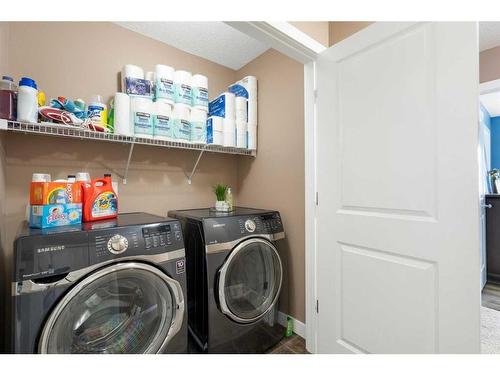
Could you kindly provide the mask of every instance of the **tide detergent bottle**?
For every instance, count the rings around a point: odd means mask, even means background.
[[[91,180],[91,181],[82,184],[83,198],[83,221],[86,222],[99,220],[116,218],[118,213],[118,202],[116,194],[112,186],[111,174],[105,174],[104,178]]]

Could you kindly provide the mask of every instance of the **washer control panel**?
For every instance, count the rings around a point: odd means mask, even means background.
[[[254,233],[259,234],[265,233],[270,234],[276,233],[283,232],[283,226],[281,220],[280,214],[277,212],[255,216],[244,218],[238,220],[240,234],[250,234]]]
[[[93,231],[89,232],[89,242],[90,258],[91,262],[112,259],[116,257],[135,256],[158,254],[178,250],[184,248],[182,230],[179,221],[168,222],[138,226],[118,227]]]
[[[254,220],[250,219],[247,219],[244,224],[245,228],[245,230],[251,233],[255,232],[256,228],[256,224]]]

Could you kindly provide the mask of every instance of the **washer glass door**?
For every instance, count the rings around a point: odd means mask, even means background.
[[[258,320],[272,308],[277,301],[281,287],[283,275],[282,263],[275,247],[268,241],[257,238],[253,238],[240,243],[231,253],[221,269],[219,279],[219,299],[221,306],[221,310],[237,322],[248,323]]]
[[[65,295],[49,317],[40,339],[40,352],[45,353],[156,353],[165,345],[170,328],[176,316],[177,300],[174,292],[176,281],[169,278],[159,270],[149,265],[137,263],[124,263],[106,267],[84,279]]]

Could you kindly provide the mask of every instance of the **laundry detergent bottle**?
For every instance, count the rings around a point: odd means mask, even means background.
[[[112,186],[111,174],[105,174],[104,178],[91,180],[91,182],[82,184],[84,204],[83,205],[83,221],[86,222],[99,220],[116,218],[118,213],[118,202],[116,194]]]

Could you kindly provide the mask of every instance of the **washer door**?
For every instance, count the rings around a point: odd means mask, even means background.
[[[86,277],[65,295],[50,315],[41,335],[39,349],[40,353],[156,353],[162,351],[170,340],[179,330],[182,324],[184,308],[184,300],[180,284],[152,266],[141,263],[121,263],[108,266]]]
[[[277,302],[281,288],[283,276],[282,262],[274,245],[268,241],[257,238],[253,238],[244,241],[234,248],[221,268],[219,275],[218,292],[221,311],[235,321],[241,323],[250,323],[259,319],[269,311]]]

